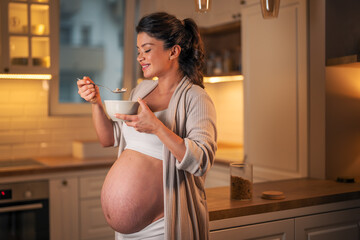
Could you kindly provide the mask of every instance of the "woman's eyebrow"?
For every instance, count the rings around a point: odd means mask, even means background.
[[[155,45],[152,43],[145,43],[140,46],[143,47],[147,45]],[[137,48],[139,48],[138,45]]]

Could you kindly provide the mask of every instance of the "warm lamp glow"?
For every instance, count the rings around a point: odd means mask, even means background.
[[[207,83],[212,83],[227,82],[236,81],[240,81],[244,80],[244,79],[243,75],[234,75],[232,76],[225,76],[209,77],[204,77],[204,82]]]
[[[0,74],[0,79],[21,79],[38,80],[50,80],[52,79],[52,75],[50,74]]]

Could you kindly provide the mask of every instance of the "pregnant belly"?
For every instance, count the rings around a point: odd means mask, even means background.
[[[101,197],[102,208],[106,219],[108,223],[115,231],[126,234],[139,231],[154,221],[162,217],[164,209],[163,198],[162,161],[157,159],[132,150],[125,150],[113,165],[107,175],[102,188]]]

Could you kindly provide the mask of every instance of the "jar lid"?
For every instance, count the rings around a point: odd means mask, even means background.
[[[262,196],[260,196],[264,199],[273,200],[278,200],[285,199],[285,194],[284,196],[283,192],[277,191],[264,191],[263,193],[262,191]]]

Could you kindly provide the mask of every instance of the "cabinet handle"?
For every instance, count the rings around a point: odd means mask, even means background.
[[[9,68],[5,67],[7,68],[4,68],[4,72],[7,73],[9,73]]]
[[[246,3],[246,1],[244,0],[240,0],[240,4],[243,5],[247,4]]]
[[[41,203],[36,203],[32,204],[22,205],[17,206],[3,207],[0,208],[0,213],[5,213],[10,212],[21,211],[30,210],[39,209],[43,208],[43,204]]]
[[[68,185],[68,181],[67,180],[63,180],[62,183],[63,186],[67,186]]]

